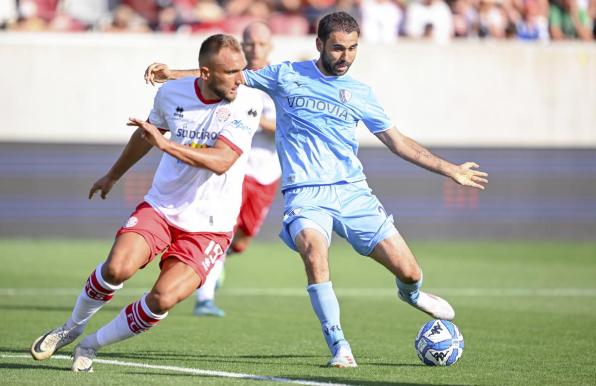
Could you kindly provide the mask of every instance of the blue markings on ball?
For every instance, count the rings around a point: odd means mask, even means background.
[[[415,349],[420,360],[425,364],[431,366],[449,366],[455,363],[461,357],[464,347],[464,342],[463,337],[456,325],[451,322],[443,320],[431,320],[424,325],[420,330],[415,340]]]

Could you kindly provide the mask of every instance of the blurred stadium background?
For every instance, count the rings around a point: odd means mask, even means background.
[[[488,188],[484,193],[459,188],[448,180],[431,175],[393,156],[362,128],[360,156],[371,184],[408,239],[488,239],[595,240],[596,236],[596,44],[576,40],[523,42],[510,34],[508,40],[475,31],[464,38],[453,30],[446,41],[416,37],[407,33],[409,3],[375,0],[378,6],[398,6],[404,19],[393,28],[391,38],[377,39],[376,34],[363,27],[363,41],[351,75],[371,85],[399,129],[453,162],[476,161],[491,175]],[[208,32],[238,33],[250,20],[263,17],[274,27],[279,17],[302,18],[310,27],[301,32],[278,30],[274,42],[273,62],[317,57],[311,23],[330,9],[352,9],[365,27],[371,22],[367,9],[369,1],[302,1],[299,13],[282,10],[291,2],[250,0],[211,1],[23,1],[4,1],[0,11],[4,32],[0,32],[0,56],[2,60],[0,105],[4,114],[0,135],[0,237],[111,237],[145,193],[160,155],[155,150],[123,178],[106,201],[86,199],[89,188],[112,164],[132,131],[124,125],[129,116],[146,117],[156,89],[143,83],[142,74],[148,64],[157,60],[178,68],[196,67],[199,44]],[[281,215],[281,200],[278,196],[260,236],[264,240],[275,240]],[[107,32],[123,7],[131,11],[137,24],[147,29],[123,29],[117,34]],[[164,31],[157,23],[169,9],[175,11],[176,32]],[[504,1],[471,3],[480,10],[485,6],[520,8],[518,3]],[[59,18],[66,18],[82,28],[59,29]],[[226,15],[217,22],[201,13],[208,6],[213,14]],[[254,14],[257,4],[266,5],[270,13]],[[590,0],[581,9],[591,10],[596,1]],[[454,12],[460,0],[448,3]]]

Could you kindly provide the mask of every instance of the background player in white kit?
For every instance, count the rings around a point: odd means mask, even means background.
[[[92,363],[99,348],[131,337],[152,327],[167,316],[168,311],[199,287],[215,263],[229,246],[241,201],[241,189],[247,158],[244,154],[250,151],[251,141],[258,125],[262,108],[261,98],[252,90],[241,85],[241,71],[247,66],[239,44],[232,36],[212,35],[202,43],[199,56],[200,76],[167,83],[158,91],[148,122],[131,117],[128,125],[138,127],[121,155],[109,172],[92,186],[89,199],[99,190],[103,199],[118,179],[154,146],[164,153],[145,201],[138,206],[126,223],[117,233],[116,239],[108,258],[93,271],[80,294],[70,317],[63,326],[53,329],[36,340],[31,347],[31,355],[38,360],[48,359],[60,348],[72,342],[81,334],[90,319],[137,270],[147,265],[157,255],[163,252],[160,264],[161,272],[153,288],[138,300],[122,309],[116,318],[82,340],[75,348],[72,371],[92,371]],[[170,141],[163,136],[159,129],[171,131]]]
[[[277,192],[281,175],[281,170],[275,147],[275,105],[271,98],[264,92],[259,92],[263,99],[263,108],[259,128],[253,139],[251,151],[248,160],[248,164],[242,190],[242,203],[233,240],[227,253],[242,253],[259,231]],[[269,55],[272,49],[272,33],[268,26],[261,22],[253,22],[247,26],[243,32],[242,48],[247,62],[247,69],[257,70],[269,64]],[[224,316],[224,311],[217,307],[214,300],[216,286],[223,273],[225,257],[218,260],[202,286],[197,291],[197,301],[194,311],[195,316]]]

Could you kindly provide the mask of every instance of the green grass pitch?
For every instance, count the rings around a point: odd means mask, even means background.
[[[396,299],[393,278],[376,263],[358,255],[339,239],[329,253],[332,278],[342,309],[342,326],[359,364],[357,369],[330,369],[323,367],[329,356],[305,290],[305,277],[299,257],[279,242],[254,244],[244,255],[228,259],[226,280],[216,300],[227,313],[224,319],[195,318],[191,313],[195,299],[189,299],[178,305],[163,323],[149,332],[103,349],[99,354],[99,359],[276,377],[314,383],[326,382],[354,385],[596,385],[596,243],[494,242],[451,242],[411,243],[425,274],[425,289],[447,297],[456,310],[456,321],[465,338],[465,350],[459,362],[448,368],[426,367],[419,362],[413,347],[414,336],[428,317]],[[65,321],[80,289],[93,267],[106,256],[111,242],[71,240],[0,240],[0,384],[61,385],[203,384],[208,385],[280,385],[284,380],[235,379],[214,374],[189,374],[174,369],[144,368],[97,363],[93,374],[70,373],[70,360],[58,359],[36,362],[27,356],[31,342],[41,334]],[[139,297],[143,290],[149,289],[157,276],[157,265],[155,261],[127,283],[122,291],[92,319],[86,331],[93,331],[113,318],[120,308]],[[61,350],[58,354],[71,355],[72,345]]]

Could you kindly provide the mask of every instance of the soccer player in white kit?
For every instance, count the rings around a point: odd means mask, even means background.
[[[82,340],[74,350],[72,371],[91,371],[97,350],[106,345],[132,337],[151,328],[167,316],[169,310],[194,292],[203,282],[216,261],[223,256],[230,243],[241,202],[241,190],[252,139],[259,123],[262,102],[257,92],[241,85],[243,70],[247,66],[239,44],[232,36],[212,35],[202,43],[199,56],[200,77],[186,78],[166,84],[158,90],[148,122],[131,117],[128,125],[138,127],[121,155],[109,172],[91,187],[89,199],[99,190],[104,199],[119,178],[154,146],[164,152],[150,190],[123,227],[117,233],[115,242],[107,259],[92,272],[78,298],[70,317],[64,324],[39,337],[31,346],[31,355],[38,360],[46,359],[81,335],[90,318],[122,288],[124,282],[161,253],[161,272],[151,291],[121,310],[113,320]],[[171,132],[169,141],[162,135],[162,129]]]
[[[275,146],[275,106],[273,100],[263,91],[259,92],[263,100],[263,109],[259,126],[253,140],[242,190],[242,203],[237,221],[234,237],[227,253],[242,253],[248,246],[259,231],[278,190],[281,174],[281,170]],[[257,70],[269,64],[269,57],[272,47],[272,33],[268,26],[262,22],[253,22],[247,26],[243,32],[242,46],[249,70]],[[193,313],[197,316],[214,316],[223,317],[226,313],[215,304],[215,293],[216,287],[223,273],[225,257],[218,260],[204,283],[197,291],[197,301]]]

